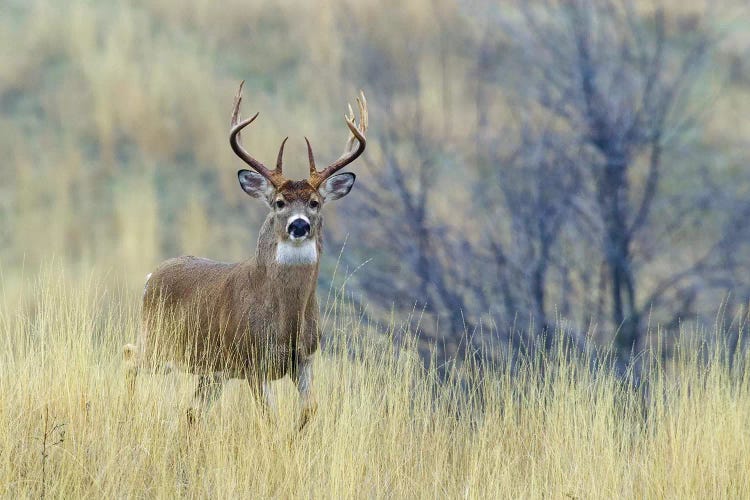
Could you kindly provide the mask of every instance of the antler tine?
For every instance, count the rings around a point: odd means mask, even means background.
[[[237,156],[240,158],[258,173],[270,181],[275,187],[280,187],[286,179],[282,176],[281,159],[283,152],[284,143],[283,142],[280,150],[276,169],[272,171],[260,162],[252,157],[242,146],[240,142],[240,132],[257,118],[259,114],[258,112],[250,118],[240,122],[240,106],[242,99],[242,91],[244,84],[244,79],[240,84],[237,94],[234,99],[234,105],[232,115],[230,135],[230,145]]]
[[[344,117],[350,132],[345,145],[344,153],[335,161],[320,172],[315,168],[311,149],[308,141],[308,151],[310,159],[310,183],[316,188],[326,179],[331,176],[336,172],[352,162],[361,155],[366,146],[366,140],[365,135],[368,125],[367,101],[362,90],[356,99],[359,110],[359,123],[356,122],[354,112],[350,104],[348,107],[348,113]],[[357,144],[356,150],[354,147],[355,140]]]
[[[240,83],[237,94],[234,98],[232,115],[231,122],[231,126],[234,127],[239,122],[240,116],[240,106],[242,98],[242,92],[245,81],[243,79]]]
[[[277,174],[281,174],[283,170],[282,164],[283,162],[283,154],[285,145],[288,139],[288,137],[286,137],[282,142],[278,153],[276,167],[275,171]]]
[[[306,136],[305,139],[307,146],[309,163],[310,173],[310,177],[313,178],[317,175],[317,171],[315,163],[314,156],[310,143]]]

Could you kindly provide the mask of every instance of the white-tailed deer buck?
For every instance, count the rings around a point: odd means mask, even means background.
[[[258,114],[240,122],[241,83],[235,100],[229,137],[232,150],[253,170],[238,170],[239,185],[248,195],[265,201],[270,209],[260,231],[255,255],[244,262],[229,264],[191,256],[183,256],[165,261],[147,278],[143,298],[141,331],[136,345],[125,345],[127,384],[132,396],[138,371],[168,361],[175,361],[200,377],[188,416],[191,421],[199,410],[205,410],[220,393],[224,381],[229,378],[246,378],[255,397],[263,393],[267,406],[274,407],[268,382],[289,374],[297,386],[301,400],[300,429],[317,409],[312,387],[313,374],[312,363],[320,338],[316,284],[322,247],[322,209],[324,204],[348,194],[355,180],[355,174],[337,172],[360,156],[365,149],[368,120],[366,102],[362,92],[358,99],[360,118],[357,124],[351,106],[345,118],[350,132],[343,155],[323,170],[316,168],[308,138],[309,179],[294,181],[283,176],[282,159],[286,138],[281,144],[275,169],[271,170],[250,155],[240,143],[240,132],[257,118]]]

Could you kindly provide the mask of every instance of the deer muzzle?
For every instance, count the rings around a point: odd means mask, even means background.
[[[287,227],[287,231],[289,235],[291,240],[301,239],[306,237],[309,235],[311,227],[309,221],[307,217],[301,216],[293,216]]]

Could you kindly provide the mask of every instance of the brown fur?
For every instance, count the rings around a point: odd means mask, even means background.
[[[285,200],[290,202],[299,201],[307,202],[313,198],[314,198],[320,201],[320,196],[315,188],[312,187],[307,180],[296,181],[288,180],[278,189],[278,192]]]

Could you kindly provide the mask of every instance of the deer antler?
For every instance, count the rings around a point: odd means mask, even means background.
[[[276,168],[271,170],[250,155],[242,146],[240,142],[240,134],[241,130],[251,123],[258,117],[259,113],[257,113],[252,117],[240,122],[240,106],[242,98],[243,80],[240,84],[237,94],[235,97],[231,123],[230,138],[230,144],[235,154],[257,172],[268,180],[277,188],[281,186],[287,179],[283,176],[282,159],[286,138],[282,143],[278,155]]]
[[[316,170],[313,153],[309,141],[305,138],[307,144],[310,169],[310,175],[309,182],[311,186],[317,189],[321,184],[325,180],[360,156],[364,150],[366,145],[366,140],[365,135],[368,125],[367,101],[362,90],[356,100],[359,108],[360,119],[358,124],[355,120],[355,116],[350,104],[349,107],[349,113],[344,117],[350,133],[345,146],[344,152],[341,157],[321,171]],[[354,146],[355,139],[357,143],[356,150]]]

